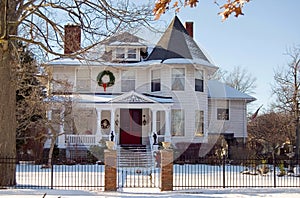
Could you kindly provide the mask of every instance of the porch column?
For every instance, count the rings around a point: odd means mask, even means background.
[[[117,139],[115,131],[115,120],[114,122],[115,118],[115,111],[114,107],[111,111],[111,122],[110,120],[111,126],[110,124],[111,128],[111,133],[113,131],[114,139],[114,141],[117,145],[117,140],[116,142]],[[111,134],[109,136],[109,141],[111,138]]]
[[[170,117],[171,119],[170,113],[171,113],[170,109],[166,109],[168,110],[165,110],[165,137],[164,141],[169,142],[171,142],[171,129],[170,124],[171,122]]]
[[[152,137],[154,133],[157,135],[158,135],[156,130],[157,130],[157,121],[156,123],[157,119],[157,110],[152,110],[152,134],[150,136],[151,141],[150,141],[152,145],[154,142],[154,141],[153,137]]]
[[[101,111],[102,113],[101,109],[96,109],[97,113],[97,123],[96,138],[96,143],[99,143],[102,138],[101,127]]]
[[[64,115],[65,109],[63,106],[60,113],[60,126],[59,130],[58,143],[58,148],[65,148],[66,144],[65,146],[65,140],[64,125]]]

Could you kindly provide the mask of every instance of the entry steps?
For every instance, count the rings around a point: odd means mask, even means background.
[[[154,158],[151,149],[148,147],[141,145],[135,146],[137,145],[131,145],[127,146],[119,146],[117,156],[118,154],[118,167],[128,167],[137,168],[135,167],[144,168],[153,167],[155,162],[154,163]]]

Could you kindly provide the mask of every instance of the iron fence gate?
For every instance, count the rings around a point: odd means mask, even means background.
[[[159,188],[160,186],[160,168],[152,167],[119,167],[117,171],[117,187],[120,188]]]

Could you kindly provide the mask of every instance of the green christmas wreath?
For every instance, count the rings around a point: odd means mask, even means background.
[[[114,85],[115,81],[115,77],[114,77],[113,73],[108,70],[103,70],[105,71],[100,72],[97,77],[97,79],[98,85],[103,87],[104,89],[104,91],[106,91],[106,87],[110,87]],[[108,76],[109,78],[109,82],[105,83],[102,79],[104,76]]]

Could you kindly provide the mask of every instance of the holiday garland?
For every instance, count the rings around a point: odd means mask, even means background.
[[[97,79],[98,85],[103,87],[104,89],[104,91],[106,91],[106,87],[110,87],[114,85],[115,81],[115,77],[114,77],[113,73],[108,70],[103,70],[105,71],[100,72],[97,77]],[[107,75],[109,78],[109,82],[105,83],[103,82],[102,78]]]

